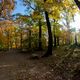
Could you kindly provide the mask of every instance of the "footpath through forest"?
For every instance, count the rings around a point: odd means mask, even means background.
[[[74,46],[69,47],[65,46],[67,47],[60,47],[56,48],[53,52],[53,55],[49,57],[45,58],[35,59],[31,58],[32,54],[34,54],[34,53],[21,53],[15,50],[5,51],[7,52],[1,51],[0,54],[0,80],[80,80],[80,48],[75,46],[73,47]],[[44,52],[37,51],[36,53],[35,51],[35,54],[40,54]]]

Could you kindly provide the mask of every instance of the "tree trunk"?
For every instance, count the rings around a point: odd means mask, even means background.
[[[51,25],[49,20],[49,16],[47,11],[45,11],[45,16],[47,25],[48,33],[48,48],[46,54],[45,52],[45,56],[44,54],[43,57],[47,57],[53,54],[52,53],[53,41],[52,36]]]
[[[18,45],[18,43],[16,34],[15,33],[16,39],[15,37],[15,42],[16,50],[18,47],[17,43]]]
[[[80,1],[78,0],[74,0],[79,9],[80,9]]]
[[[42,50],[42,31],[41,24],[41,20],[39,20],[39,50]]]
[[[77,37],[75,33],[75,45],[79,44],[77,42]]]
[[[57,39],[55,33],[54,35],[54,47],[56,47],[56,41]]]
[[[29,29],[29,50],[31,50],[31,29]]]
[[[11,40],[10,41],[10,49],[12,49],[12,44],[13,44]]]
[[[67,42],[66,40],[68,46],[69,45],[71,44],[70,36],[71,34],[69,30],[68,31]]]
[[[57,36],[57,46],[59,46],[59,36]]]
[[[54,39],[54,47],[58,46],[57,45],[57,41],[56,32],[56,27],[55,25],[53,29]],[[55,18],[54,20],[54,24],[56,22]]]
[[[9,32],[7,32],[8,42],[8,51],[10,48],[10,37]]]
[[[21,36],[20,34],[21,39],[20,40],[20,45],[21,43],[20,47],[22,50],[22,30],[21,32]]]

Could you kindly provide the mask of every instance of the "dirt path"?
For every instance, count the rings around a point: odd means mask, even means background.
[[[5,52],[1,52],[0,55],[0,80],[45,80],[45,78],[48,78],[46,77],[53,79],[50,77],[46,76],[46,74],[49,75],[51,75],[50,71],[49,73],[50,69],[46,66],[47,65],[43,63],[42,64],[43,58],[41,62],[41,60],[33,60],[28,57],[31,57],[25,54],[17,53],[16,51],[12,50],[11,51]]]
[[[60,62],[59,61],[63,58],[60,58],[62,57],[60,56],[65,54],[65,51],[59,48],[60,49],[58,49],[52,53],[56,53],[52,56],[47,58],[42,58],[37,60],[35,59],[36,60],[30,59],[31,52],[30,55],[25,53],[24,55],[24,53],[20,53],[14,50],[12,50],[5,52],[0,52],[0,80],[71,80],[71,70],[74,70],[75,66],[74,65],[78,63],[79,65],[80,63],[79,64],[80,60],[80,56],[79,56],[80,54],[79,54],[80,49],[78,49],[76,48],[73,53],[72,58],[67,58],[60,64],[55,69],[56,64]],[[77,56],[77,54],[79,58],[78,59],[76,58]],[[75,53],[77,52],[78,54]]]

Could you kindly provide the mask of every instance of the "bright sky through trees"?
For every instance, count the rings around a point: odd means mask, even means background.
[[[19,13],[24,14],[25,14],[25,11],[26,9],[20,1],[21,0],[16,0],[17,2],[16,6],[13,12],[13,14]]]
[[[24,7],[22,3],[21,4],[20,0],[16,0],[17,2],[15,9],[13,10],[13,14],[19,13],[23,14],[23,15],[27,13],[26,8],[27,7]],[[76,28],[76,30],[80,29],[80,15],[78,14],[76,14],[74,19],[74,23],[73,21],[71,25],[73,28]]]
[[[71,26],[76,28],[76,30],[79,30],[80,28],[80,14],[76,14],[75,19],[74,17],[74,22],[72,22]]]
[[[44,80],[80,80],[80,0],[0,0],[0,80]]]

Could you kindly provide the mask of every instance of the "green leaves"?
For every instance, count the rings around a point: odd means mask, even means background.
[[[60,32],[61,25],[60,24],[56,22],[57,23],[53,23],[53,34],[57,35],[55,36],[60,36],[61,34],[60,35],[61,31]]]

